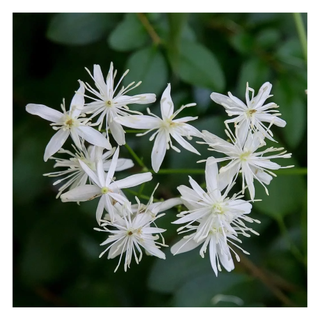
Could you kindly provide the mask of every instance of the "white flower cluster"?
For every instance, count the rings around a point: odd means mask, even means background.
[[[247,86],[246,93],[246,104],[232,95],[225,96],[217,93],[212,93],[211,98],[226,109],[227,115],[236,117],[226,121],[226,133],[231,142],[226,141],[207,131],[200,131],[188,123],[198,118],[187,116],[177,119],[177,115],[184,109],[197,105],[193,103],[182,106],[175,112],[170,90],[170,84],[165,88],[160,101],[161,118],[154,114],[147,108],[148,115],[129,109],[128,104],[149,104],[156,101],[155,94],[149,93],[130,96],[126,93],[140,85],[134,82],[125,87],[118,87],[128,71],[123,75],[115,87],[114,83],[116,75],[112,62],[107,76],[104,80],[100,65],[94,65],[93,74],[88,71],[94,82],[95,88],[79,80],[80,88],[76,91],[67,112],[64,101],[61,112],[40,104],[27,104],[26,111],[51,122],[52,128],[56,131],[45,149],[44,161],[51,159],[56,161],[54,167],[60,170],[44,175],[57,178],[53,185],[60,185],[57,196],[64,202],[81,202],[99,198],[96,210],[97,231],[107,232],[107,239],[100,245],[107,246],[100,256],[107,252],[110,259],[120,256],[116,271],[124,256],[124,270],[130,267],[132,256],[138,265],[144,252],[165,260],[165,255],[160,249],[165,243],[162,234],[165,230],[155,225],[155,220],[164,215],[166,210],[182,204],[187,208],[178,214],[178,218],[173,224],[184,224],[178,229],[179,233],[188,233],[170,249],[173,254],[183,253],[201,245],[200,254],[203,257],[208,245],[211,265],[216,275],[221,271],[220,263],[228,272],[235,268],[231,252],[239,259],[234,247],[246,252],[239,247],[239,235],[248,236],[252,233],[258,234],[251,228],[247,227],[245,223],[260,222],[249,217],[255,197],[254,179],[266,187],[275,175],[271,170],[276,170],[282,167],[270,159],[292,157],[281,148],[270,147],[262,151],[256,151],[266,144],[265,139],[274,140],[271,128],[273,124],[282,127],[286,124],[275,109],[279,107],[273,103],[263,104],[270,97],[271,83],[265,83],[255,97],[253,90]],[[155,130],[149,139],[154,141],[151,157],[151,164],[155,174],[159,171],[167,150],[181,151],[172,143],[177,142],[182,148],[199,155],[201,154],[188,141],[195,137],[200,139],[199,143],[207,144],[211,150],[225,154],[222,158],[208,157],[205,165],[206,192],[195,180],[189,177],[191,188],[182,185],[177,188],[181,196],[154,203],[153,192],[147,204],[142,204],[137,196],[135,204],[131,203],[123,190],[140,185],[153,179],[151,171],[131,175],[119,180],[115,179],[115,173],[133,167],[134,163],[129,159],[119,158],[120,149],[126,142],[123,126],[146,131],[136,135],[141,136]],[[228,197],[240,173],[242,180],[241,191]],[[61,148],[70,135],[73,142],[72,151]],[[249,201],[242,199],[247,187],[250,197]],[[235,128],[234,134],[227,124],[233,122]],[[225,161],[229,162],[219,169],[217,164]],[[55,154],[63,154],[65,158],[58,158]],[[91,102],[85,102],[86,96]],[[274,154],[266,156],[270,151]],[[116,142],[113,147],[111,141]]]

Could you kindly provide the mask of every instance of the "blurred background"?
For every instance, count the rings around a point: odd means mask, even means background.
[[[307,81],[307,63],[302,30],[306,33],[307,15],[287,13],[188,13],[49,13],[14,13],[13,18],[13,199],[13,307],[54,307],[149,307],[296,306],[307,306]],[[211,268],[208,255],[203,260],[197,250],[173,257],[166,247],[166,261],[145,255],[138,266],[133,260],[129,270],[125,273],[122,266],[114,273],[118,260],[108,260],[106,256],[98,258],[105,235],[94,231],[96,201],[81,204],[63,203],[56,199],[57,188],[52,185],[55,180],[42,175],[53,171],[53,161],[43,162],[44,148],[53,134],[48,122],[25,111],[27,103],[40,103],[59,110],[63,97],[68,107],[80,79],[93,84],[84,67],[92,71],[94,64],[99,64],[106,77],[112,60],[118,72],[117,81],[127,68],[131,70],[124,80],[125,85],[133,81],[143,81],[131,94],[155,92],[158,100],[149,106],[154,113],[159,114],[159,99],[168,82],[172,84],[172,100],[177,108],[183,104],[196,102],[197,106],[181,113],[200,117],[192,123],[200,130],[205,129],[225,139],[223,122],[227,117],[223,107],[214,103],[209,96],[213,91],[225,94],[229,91],[244,101],[246,82],[257,92],[266,80],[273,84],[271,100],[279,104],[283,119],[287,121],[287,127],[273,129],[278,144],[294,154],[292,158],[276,162],[286,165],[295,164],[295,169],[279,170],[278,177],[271,182],[268,197],[260,185],[256,184],[257,198],[263,200],[253,205],[252,216],[262,222],[252,227],[261,235],[243,239],[242,247],[251,254],[243,257],[230,274],[224,270],[216,278]],[[155,196],[159,200],[178,196],[177,185],[188,184],[188,173],[174,175],[157,174],[151,183],[144,185],[143,194],[149,196],[157,182],[161,182]],[[212,154],[204,146],[194,144],[201,153],[201,158],[184,150],[179,154],[172,150],[167,153],[162,168],[204,169],[204,164],[195,162]],[[151,144],[146,136],[138,138],[128,132],[127,142],[150,168]],[[173,245],[180,237],[171,223],[178,212],[173,209],[157,222],[158,226],[168,230],[164,233],[167,245]],[[137,165],[119,176],[139,172],[142,168]],[[204,183],[204,174],[190,173],[199,183]],[[132,109],[145,112],[146,105],[132,105]],[[121,157],[130,157],[129,151],[122,147]]]

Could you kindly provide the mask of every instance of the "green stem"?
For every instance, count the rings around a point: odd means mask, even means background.
[[[143,162],[139,157],[128,144],[125,144],[125,146],[131,155],[135,160],[143,169],[144,170],[145,170],[149,171]]]
[[[293,18],[294,16],[295,23],[300,41],[305,61],[307,61],[307,39],[306,32],[302,18],[300,13],[293,13]]]
[[[160,169],[158,173],[159,174],[203,174],[205,173],[204,169]]]
[[[161,39],[149,21],[146,15],[142,13],[137,13],[137,15],[142,24],[143,25],[150,36],[154,44],[157,46],[163,41]]]

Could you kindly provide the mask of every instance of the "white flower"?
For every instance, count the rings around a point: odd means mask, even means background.
[[[159,249],[159,245],[164,245],[164,243],[159,243],[155,241],[159,239],[158,235],[167,230],[151,226],[155,219],[156,219],[164,215],[159,215],[154,219],[150,214],[144,213],[138,213],[134,215],[131,214],[131,209],[127,210],[129,207],[117,205],[116,209],[120,211],[119,214],[115,215],[115,222],[105,221],[104,220],[102,225],[103,229],[95,228],[95,230],[110,233],[107,239],[101,243],[101,246],[108,245],[108,247],[101,253],[99,257],[103,256],[109,250],[108,259],[112,259],[120,255],[118,264],[114,271],[116,272],[121,262],[123,254],[125,255],[124,268],[125,272],[130,266],[132,258],[133,256],[137,264],[141,261],[143,254],[142,249],[144,249],[148,255],[156,256],[161,259],[165,259],[165,254]],[[125,214],[121,211],[128,210]]]
[[[95,97],[89,97],[94,100],[94,101],[86,105],[83,112],[90,114],[92,114],[91,118],[100,115],[95,124],[99,126],[99,130],[101,129],[104,119],[106,120],[106,133],[110,129],[111,133],[118,144],[119,145],[125,145],[125,132],[119,123],[113,121],[115,116],[124,116],[128,115],[128,112],[136,112],[129,109],[127,105],[130,104],[148,104],[154,102],[156,98],[155,94],[148,93],[144,94],[140,94],[132,96],[128,96],[127,93],[138,86],[142,82],[138,82],[135,86],[133,81],[127,87],[123,87],[116,93],[117,90],[121,82],[129,70],[126,71],[121,78],[115,88],[114,85],[114,80],[116,76],[116,72],[113,68],[113,63],[111,62],[109,71],[105,82],[100,66],[95,64],[93,70],[93,75],[91,75],[90,70],[86,69],[94,81],[97,90],[93,88],[87,83],[85,84],[88,91],[92,93]]]
[[[115,148],[104,153],[103,152],[104,149],[100,147],[90,145],[87,149],[83,142],[81,150],[77,150],[75,147],[75,154],[68,150],[60,149],[57,153],[69,155],[69,159],[54,157],[49,158],[56,161],[54,168],[63,168],[63,170],[48,173],[43,175],[50,177],[58,177],[65,176],[52,184],[55,185],[65,182],[58,190],[57,198],[67,189],[73,189],[79,186],[85,185],[87,183],[89,176],[80,164],[79,160],[83,161],[88,167],[94,171],[96,171],[97,163],[101,158],[104,171],[108,171],[111,164],[111,160],[107,160],[113,155]],[[115,171],[121,171],[135,166],[131,159],[124,159],[118,158],[117,165]]]
[[[171,148],[180,153],[180,150],[172,144],[171,137],[179,143],[185,149],[194,153],[199,154],[199,152],[188,142],[182,137],[184,136],[189,139],[193,136],[202,137],[201,132],[194,127],[185,122],[195,120],[199,117],[185,117],[178,119],[174,119],[184,108],[194,106],[195,103],[188,104],[182,107],[175,112],[174,112],[174,106],[170,94],[170,85],[169,83],[163,94],[160,102],[161,106],[161,118],[151,113],[149,109],[147,109],[150,115],[133,115],[125,117],[119,117],[115,118],[115,121],[125,126],[136,129],[148,129],[145,133],[137,135],[143,135],[148,133],[153,130],[157,131],[151,136],[150,141],[151,141],[155,138],[154,144],[151,157],[152,167],[155,172],[158,172],[166,153],[167,149]]]
[[[233,242],[235,241],[242,242],[233,234],[231,234],[229,230],[222,227],[218,225],[218,220],[215,224],[213,220],[210,231],[207,237],[201,241],[195,241],[194,239],[196,232],[186,236],[171,247],[171,251],[174,255],[190,251],[196,248],[201,245],[200,252],[201,257],[203,258],[209,244],[209,254],[211,266],[216,276],[218,276],[218,271],[222,271],[220,263],[229,272],[234,269],[234,264],[232,256],[230,250],[232,250],[236,257],[237,261],[241,261],[238,255],[229,245],[229,241],[233,245],[241,249],[244,253],[249,254]],[[197,227],[193,226],[189,226],[189,230],[197,230]]]
[[[226,130],[226,133],[231,141],[230,143],[205,130],[202,132],[204,141],[210,146],[210,150],[223,153],[227,156],[216,159],[217,162],[230,161],[227,165],[223,166],[220,170],[220,174],[225,182],[226,183],[232,183],[237,177],[240,171],[242,174],[242,191],[244,191],[247,185],[252,201],[255,196],[254,178],[264,187],[267,194],[269,193],[265,185],[269,184],[275,174],[271,170],[277,170],[281,168],[289,168],[293,166],[289,166],[283,167],[276,163],[269,160],[280,158],[291,158],[292,153],[286,153],[283,147],[279,148],[270,147],[262,151],[258,151],[256,150],[265,145],[264,139],[260,132],[249,133],[244,140],[243,137],[233,136],[231,131]],[[278,152],[282,151],[277,154],[267,156],[266,154],[272,152]]]
[[[184,185],[177,187],[183,201],[188,210],[177,215],[181,218],[172,223],[177,224],[182,224],[186,223],[189,225],[197,221],[201,221],[197,229],[195,236],[195,241],[200,241],[208,237],[213,222],[217,222],[219,226],[222,226],[227,229],[229,228],[231,222],[241,217],[241,219],[248,219],[242,215],[250,213],[252,206],[249,202],[239,199],[243,196],[235,194],[230,198],[227,196],[233,185],[229,185],[223,193],[222,191],[227,183],[220,181],[225,178],[218,174],[218,169],[215,157],[209,157],[206,162],[205,174],[207,193],[202,189],[196,181],[189,177],[189,181],[192,189]],[[187,226],[184,226],[177,231],[179,231],[185,228]]]
[[[181,233],[192,231],[193,233],[183,237],[179,242],[172,246],[171,251],[174,255],[192,250],[202,244],[199,254],[203,257],[209,244],[210,263],[216,275],[221,271],[220,262],[228,272],[234,269],[234,265],[230,250],[234,252],[238,261],[239,257],[229,245],[230,243],[240,249],[245,253],[249,254],[238,246],[235,242],[242,243],[238,236],[239,233],[245,236],[250,236],[249,231],[256,234],[256,232],[250,228],[246,227],[243,221],[252,222],[259,222],[247,216],[251,211],[252,206],[249,202],[239,199],[242,196],[234,195],[230,198],[226,197],[231,187],[227,188],[222,195],[221,192],[225,183],[220,183],[221,178],[219,174],[216,162],[213,157],[208,157],[206,164],[205,174],[207,189],[206,193],[190,176],[189,179],[192,189],[185,186],[178,187],[182,200],[188,210],[183,212],[178,215],[180,218],[172,223],[179,224],[188,223],[177,230]]]
[[[47,161],[49,157],[56,153],[63,145],[69,136],[70,135],[77,147],[81,150],[81,142],[80,138],[82,138],[90,143],[107,149],[111,149],[111,146],[107,139],[98,131],[88,125],[88,119],[80,118],[84,103],[84,86],[80,83],[80,87],[74,96],[71,102],[69,111],[66,111],[64,103],[61,106],[63,112],[58,111],[41,104],[28,104],[26,107],[26,111],[33,115],[37,115],[44,119],[52,122],[51,125],[53,129],[57,131],[51,139],[46,147],[44,155],[44,161]]]
[[[234,122],[237,126],[237,129],[241,132],[237,134],[246,135],[249,129],[258,130],[267,138],[274,141],[272,132],[271,132],[270,128],[273,124],[280,127],[284,127],[286,123],[283,119],[279,118],[282,115],[276,110],[279,106],[272,102],[270,103],[264,104],[267,99],[271,97],[270,93],[272,86],[268,81],[261,86],[257,96],[254,96],[254,90],[247,84],[245,97],[246,99],[246,104],[239,99],[228,92],[228,96],[213,92],[210,96],[213,101],[223,106],[229,116],[237,116],[232,119],[226,121],[226,123]],[[267,128],[262,122],[270,123]],[[252,95],[250,99],[250,91]]]
[[[73,189],[61,195],[61,200],[64,202],[79,202],[91,200],[95,198],[100,197],[96,212],[96,219],[99,224],[103,213],[104,208],[108,212],[112,220],[114,220],[117,213],[113,205],[118,202],[123,205],[128,205],[129,201],[120,189],[133,187],[139,185],[152,179],[152,175],[150,172],[132,175],[123,179],[115,181],[113,179],[114,173],[117,166],[119,151],[119,146],[115,152],[112,159],[109,170],[106,175],[104,169],[102,160],[98,161],[97,164],[96,172],[89,168],[83,161],[79,160],[80,165],[90,178],[93,184],[91,185],[87,184]]]

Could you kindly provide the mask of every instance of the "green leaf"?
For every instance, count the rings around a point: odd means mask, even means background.
[[[177,307],[205,307],[218,305],[218,301],[223,297],[230,300],[230,298],[234,301],[233,306],[240,306],[243,302],[241,298],[230,294],[225,295],[226,291],[232,291],[232,287],[249,281],[249,276],[233,273],[228,275],[226,271],[222,272],[216,277],[212,270],[212,273],[199,274],[195,274],[188,279],[175,293],[173,300],[173,305]]]
[[[128,51],[140,48],[148,42],[149,36],[145,28],[140,21],[135,13],[127,13],[123,21],[117,25],[109,37],[108,42],[111,48],[117,51]]]
[[[167,48],[168,58],[174,72],[177,73],[179,65],[179,58],[181,47],[180,49],[181,38],[182,32],[186,24],[188,15],[185,13],[169,13],[168,16],[170,31],[168,35],[168,44]]]
[[[61,44],[70,45],[86,45],[94,42],[106,35],[106,31],[112,27],[117,19],[117,16],[113,14],[93,13],[59,13],[54,15],[50,22],[46,35],[50,40]]]
[[[147,47],[133,53],[129,58],[127,62],[127,67],[130,71],[123,82],[127,85],[133,81],[137,82],[142,81],[141,85],[134,92],[141,93],[154,93],[157,95],[161,93],[165,88],[168,78],[168,71],[166,62],[161,52],[157,48],[151,47]],[[145,109],[145,105],[141,107]]]
[[[254,89],[256,93],[257,93],[262,84],[270,80],[270,70],[269,66],[258,58],[253,58],[243,63],[239,74],[238,87],[238,92],[240,100],[245,96],[246,84],[248,82],[250,87]]]
[[[306,86],[304,86],[301,80],[293,72],[290,77],[283,77],[275,83],[273,92],[274,96],[274,100],[279,106],[279,112],[283,115],[281,116],[288,124],[282,129],[285,140],[287,144],[290,148],[294,148],[298,146],[305,134],[307,126],[307,112],[306,91],[305,93]]]
[[[254,36],[249,33],[241,31],[236,33],[230,37],[230,43],[236,50],[242,54],[246,55],[253,50],[254,44]]]
[[[263,29],[257,36],[255,40],[256,40],[256,44],[258,47],[263,49],[266,50],[270,49],[276,46],[280,39],[280,35],[278,31],[275,29]]]
[[[262,199],[262,201],[254,202],[254,208],[256,208],[260,211],[274,218],[296,212],[303,209],[306,198],[306,183],[304,177],[297,175],[293,176],[287,175],[279,175],[273,179],[267,187],[269,192],[269,197],[265,192],[265,191],[261,186],[256,183],[256,199]]]
[[[166,260],[156,260],[150,273],[148,280],[148,287],[155,291],[165,293],[173,293],[186,283],[187,280],[197,275],[210,273],[214,274],[211,268],[209,258],[202,259],[197,250],[195,250],[174,256],[168,249],[164,251],[166,255]]]
[[[208,88],[212,90],[221,91],[225,88],[225,78],[219,62],[213,53],[210,51],[203,45],[199,43],[195,42],[184,41],[181,44],[179,67],[178,73],[181,79],[187,83],[200,87]]]
[[[287,65],[305,69],[306,64],[304,59],[303,54],[299,40],[296,38],[292,38],[294,39],[289,39],[286,41],[280,44],[275,54],[277,59]]]

